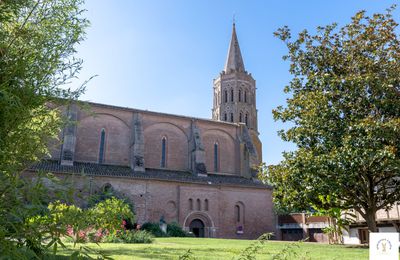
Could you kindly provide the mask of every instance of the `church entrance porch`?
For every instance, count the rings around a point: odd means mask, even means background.
[[[216,237],[216,229],[209,215],[203,212],[195,211],[197,212],[192,212],[188,214],[183,223],[183,228],[187,231],[192,233],[196,237]]]
[[[204,228],[205,226],[203,222],[199,219],[195,219],[190,223],[189,228],[190,232],[192,232],[193,233],[195,237],[204,237]]]

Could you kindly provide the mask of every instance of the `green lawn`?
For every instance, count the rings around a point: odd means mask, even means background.
[[[153,244],[111,244],[101,243],[100,247],[95,244],[86,244],[93,249],[98,249],[115,259],[176,259],[190,249],[196,259],[216,259],[230,259],[239,255],[241,251],[255,242],[250,240],[212,239],[186,238],[157,238]],[[300,248],[296,248],[296,252],[301,255],[307,254],[311,259],[324,259],[357,260],[368,259],[368,248],[353,248],[348,246],[330,245],[304,242],[300,244]],[[268,241],[258,253],[257,259],[271,259],[272,256],[280,252],[286,247],[291,244],[290,242],[272,241]],[[69,254],[65,249],[62,254]],[[291,257],[287,259],[295,259],[299,257]],[[72,247],[72,243],[67,245]]]

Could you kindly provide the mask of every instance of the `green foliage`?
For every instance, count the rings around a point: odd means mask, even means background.
[[[48,154],[48,143],[56,139],[65,121],[56,107],[61,104],[77,98],[84,88],[73,90],[64,87],[70,79],[75,78],[81,67],[82,61],[73,56],[76,54],[75,46],[84,39],[84,31],[89,22],[83,17],[82,0],[25,0],[17,1],[0,1],[0,180],[2,184],[0,188],[0,255],[5,258],[16,259],[30,259],[42,256],[45,249],[42,241],[51,241],[47,246],[57,245],[59,231],[55,225],[42,229],[41,221],[47,223],[45,219],[33,220],[35,216],[48,214],[50,209],[47,208],[50,192],[44,186],[42,181],[52,179],[51,175],[33,183],[22,180],[19,175],[33,162]]]
[[[20,178],[13,179],[15,182],[6,189],[10,192],[13,190],[14,194],[5,194],[0,200],[4,207],[0,209],[4,217],[0,219],[0,255],[21,259],[30,258],[32,254],[38,256],[42,255],[47,246],[54,245],[55,241],[59,241],[57,236],[62,234],[57,225],[52,225],[49,219],[57,217],[51,214],[51,210],[56,209],[53,207],[49,208],[48,204],[53,196],[68,201],[71,199],[71,195],[67,180],[59,180],[51,175],[45,175],[39,174],[34,180],[28,180]],[[64,187],[65,191],[56,193],[52,187],[45,188],[44,183],[54,187]],[[2,199],[10,198],[7,205]],[[6,208],[9,212],[4,212]],[[47,216],[46,218],[41,216]]]
[[[130,209],[133,213],[135,213],[134,209],[134,205],[132,201],[127,197],[119,192],[113,189],[111,185],[109,186],[107,185],[104,187],[99,191],[89,196],[88,201],[88,207],[91,207],[105,200],[113,198],[116,198],[123,201],[127,204],[129,205]]]
[[[150,233],[156,237],[166,237],[167,235],[161,229],[158,223],[147,222],[143,224],[140,229],[143,230],[150,232]]]
[[[296,143],[298,148],[295,152],[284,153],[284,160],[278,165],[263,168],[263,177],[274,186],[274,200],[277,208],[286,211],[310,210],[312,206],[321,209],[337,208],[342,209],[355,209],[367,222],[370,231],[377,231],[375,216],[377,210],[390,208],[400,197],[400,64],[397,59],[400,55],[400,44],[396,29],[398,25],[392,16],[393,6],[384,14],[375,14],[370,18],[363,12],[357,13],[349,24],[341,28],[334,24],[319,28],[315,36],[304,30],[293,40],[289,29],[285,27],[278,30],[275,35],[287,44],[289,54],[283,58],[290,61],[290,71],[293,77],[289,85],[285,87],[285,92],[291,94],[286,107],[279,107],[273,111],[274,119],[293,123],[290,129],[280,132],[281,139]]]
[[[333,208],[326,209],[321,209],[313,214],[316,215],[329,217],[329,226],[322,229],[323,232],[328,235],[329,239],[329,243],[339,244],[343,244],[343,230],[349,231],[349,226],[353,221],[351,220],[355,219],[355,215],[348,211],[344,211],[339,208]]]
[[[154,236],[150,233],[146,231],[142,230],[135,231],[127,230],[119,230],[121,231],[114,232],[109,234],[103,238],[102,242],[111,243],[152,243],[154,240]]]
[[[59,201],[48,204],[48,210],[38,215],[26,219],[24,226],[25,230],[34,230],[38,233],[26,234],[25,237],[30,241],[35,239],[33,245],[45,245],[34,252],[43,256],[47,249],[52,248],[53,254],[57,253],[58,247],[65,247],[64,241],[73,241],[75,247],[77,243],[84,243],[90,241],[98,243],[103,237],[104,230],[112,234],[116,234],[121,228],[122,218],[131,218],[133,215],[129,208],[123,201],[112,198],[100,203],[91,208],[85,210],[73,205],[68,205]],[[97,253],[86,246],[79,246],[72,256],[84,256],[88,257],[90,253]],[[133,241],[148,241],[149,239],[145,234],[131,235],[127,233],[122,240]],[[105,210],[111,210],[110,214],[111,218],[105,218],[104,213]],[[111,220],[112,217],[120,219],[116,219]],[[104,228],[99,228],[100,225]]]
[[[60,103],[60,98],[74,99],[82,92],[83,87],[73,91],[64,87],[69,80],[75,77],[81,68],[82,61],[74,57],[76,44],[83,40],[84,30],[88,26],[88,21],[82,17],[81,0],[44,0],[40,1],[28,0],[21,1],[1,1],[0,6],[0,135],[0,168],[4,174],[13,174],[23,169],[31,162],[39,159],[48,153],[48,140],[57,137],[62,122],[56,110],[48,106],[48,102]]]
[[[111,198],[100,202],[88,210],[90,215],[94,219],[93,223],[95,228],[102,228],[110,231],[111,232],[115,230],[121,229],[121,224],[123,219],[130,219],[133,223],[134,219],[134,216],[128,204],[121,200],[115,198]]]
[[[143,231],[139,230],[137,231],[129,231],[133,234],[132,235],[128,243],[152,243],[154,240],[154,238],[152,234],[146,231]]]
[[[167,233],[164,233],[161,229],[159,223],[147,222],[142,225],[140,229],[148,231],[156,237],[190,237],[194,236],[185,231],[180,227],[178,223],[174,222],[167,224]]]
[[[84,211],[77,207],[73,205],[67,205],[58,201],[49,204],[48,208],[48,212],[41,215],[34,216],[29,218],[25,220],[26,230],[41,230],[40,234],[30,234],[38,239],[37,243],[41,244],[46,241],[48,241],[46,247],[47,248],[53,247],[53,253],[56,254],[58,245],[63,245],[60,237],[67,235],[67,231],[68,225],[77,230],[83,229],[87,227],[87,220]],[[77,236],[75,241],[78,241],[78,233]]]
[[[188,233],[181,228],[178,223],[174,222],[167,224],[167,235],[170,237],[185,237],[189,236]]]

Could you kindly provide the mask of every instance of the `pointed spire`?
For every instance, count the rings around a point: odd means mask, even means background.
[[[235,24],[235,20],[233,23],[232,36],[228,52],[226,63],[224,69],[225,73],[228,73],[232,71],[237,71],[244,72],[245,70],[243,61],[238,41],[236,33]]]

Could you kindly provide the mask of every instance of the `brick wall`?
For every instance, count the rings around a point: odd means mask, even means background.
[[[158,223],[162,215],[168,223],[177,222],[182,226],[188,227],[192,219],[205,219],[206,228],[215,230],[212,236],[222,238],[233,238],[254,239],[266,232],[275,232],[275,217],[273,210],[271,189],[259,188],[217,185],[209,185],[169,181],[147,180],[118,177],[95,176],[91,177],[74,176],[74,185],[76,192],[80,196],[79,203],[84,205],[88,195],[99,191],[107,184],[111,184],[113,189],[124,196],[128,197],[134,204],[138,223],[142,224],[149,221]],[[242,226],[243,234],[238,234],[238,225],[235,213],[235,206],[239,201],[243,207],[243,221]],[[56,174],[60,179],[69,176],[64,174]],[[36,174],[31,172],[26,175],[33,179]],[[193,208],[190,210],[189,199],[193,199]],[[197,199],[201,201],[201,208],[197,209]],[[205,208],[205,200],[208,200],[208,209]]]

